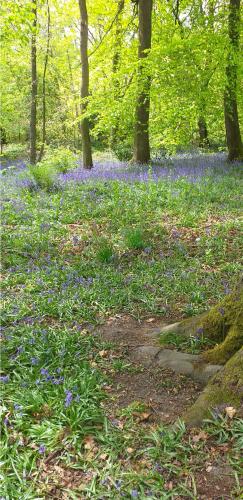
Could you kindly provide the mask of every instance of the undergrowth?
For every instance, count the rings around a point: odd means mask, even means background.
[[[109,379],[102,368],[104,350],[109,348],[97,334],[97,325],[116,313],[127,313],[139,319],[157,314],[168,319],[201,313],[231,290],[240,273],[240,179],[231,173],[208,183],[205,179],[195,185],[183,180],[128,184],[116,181],[87,183],[68,187],[58,192],[32,191],[10,187],[4,191],[2,251],[2,337],[3,341],[1,375],[2,399],[2,467],[4,478],[1,494],[4,499],[35,499],[61,494],[60,498],[197,498],[196,475],[208,455],[208,440],[229,444],[230,461],[235,472],[235,499],[239,494],[239,453],[242,429],[239,419],[230,420],[218,415],[205,424],[207,438],[195,440],[180,421],[176,427],[138,428],[131,414],[121,415],[123,426],[118,426],[106,414],[103,404]],[[113,370],[122,371],[129,369],[123,362],[113,361]],[[185,349],[196,353],[201,347],[192,339]],[[171,340],[178,347],[178,338]]]

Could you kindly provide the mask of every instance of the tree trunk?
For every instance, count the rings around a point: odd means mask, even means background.
[[[204,148],[208,146],[209,146],[208,132],[207,127],[206,121],[204,117],[205,116],[200,116],[198,120],[198,124],[199,140],[199,147]]]
[[[6,132],[4,128],[0,126],[0,145],[1,155],[3,152],[3,144],[4,146],[7,142]]]
[[[50,42],[50,12],[49,1],[47,0],[47,39],[46,52],[44,66],[42,85],[42,114],[43,112],[42,119],[42,142],[39,155],[38,161],[40,161],[43,156],[46,140],[46,74],[49,56]]]
[[[238,115],[237,100],[237,72],[238,66],[237,61],[239,53],[240,20],[240,0],[230,0],[229,9],[228,25],[229,39],[229,49],[226,70],[226,84],[224,96],[224,109],[225,121],[226,137],[228,149],[228,159],[231,161],[239,159],[243,159],[243,148],[240,131]]]
[[[76,95],[74,82],[72,68],[71,61],[68,49],[67,50],[67,58],[69,70],[70,78],[70,89],[74,99],[74,110],[75,116],[78,122],[79,112],[78,107],[76,99]],[[73,130],[74,146],[74,147],[78,147],[78,144],[76,144],[76,124]],[[79,121],[78,124],[78,128],[77,126],[78,132],[78,136],[80,136],[81,132],[81,127]]]
[[[113,62],[112,67],[114,75],[116,73],[119,66],[120,58],[121,37],[122,30],[121,21],[121,16],[124,8],[124,4],[125,0],[118,0],[117,10],[116,19],[116,23],[115,44],[115,48],[113,58]]]
[[[152,0],[139,0],[138,3],[139,25],[139,35],[138,58],[138,91],[136,109],[135,136],[134,145],[134,162],[144,164],[149,162],[150,158],[149,129],[150,94],[151,78],[144,63],[148,55],[151,45],[152,17]]]
[[[124,0],[118,0],[116,20],[115,41],[114,48],[114,52],[112,64],[112,70],[114,78],[114,98],[117,102],[120,96],[120,84],[119,80],[116,75],[119,67],[120,59],[120,55],[122,39],[122,27],[121,20],[122,14],[124,7]],[[117,142],[118,121],[116,116],[114,125],[111,127],[111,138],[110,142],[112,148]]]
[[[186,421],[192,424],[198,423],[206,416],[210,414],[210,409],[216,405],[223,404],[234,405],[239,406],[243,395],[243,288],[243,280],[241,280],[234,291],[228,295],[218,304],[209,311],[198,317],[188,319],[165,328],[161,331],[162,335],[172,332],[186,336],[203,337],[212,341],[214,346],[200,355],[197,362],[202,364],[211,363],[215,365],[225,365],[211,380],[192,408],[186,413],[185,417]]]
[[[87,11],[86,0],[79,0],[80,16],[81,20],[80,33],[80,43],[81,65],[82,70],[81,87],[81,115],[86,115],[85,114],[87,107],[87,100],[89,93],[89,68],[87,46],[88,48],[88,18]],[[83,166],[87,169],[91,169],[93,165],[92,158],[91,143],[90,139],[89,126],[89,121],[87,117],[83,116],[81,119],[81,135],[82,139],[83,161]]]
[[[35,165],[36,161],[36,130],[37,108],[37,72],[36,49],[36,39],[37,17],[37,7],[36,0],[33,0],[32,4],[33,4],[32,10],[33,18],[32,26],[31,43],[31,101],[30,124],[30,163]]]

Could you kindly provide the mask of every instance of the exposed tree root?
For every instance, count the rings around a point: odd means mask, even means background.
[[[186,336],[203,336],[215,343],[214,347],[208,350],[200,356],[201,361],[215,365],[225,365],[210,381],[201,395],[193,406],[185,416],[187,422],[195,425],[201,422],[214,406],[225,404],[234,404],[238,406],[241,404],[243,396],[243,290],[243,281],[241,281],[233,293],[227,296],[218,304],[209,311],[198,317],[188,319],[165,328],[160,333],[174,332]]]
[[[202,421],[202,420],[210,415],[210,409],[223,405],[239,407],[243,404],[243,348],[241,348],[225,365],[210,381],[195,403],[186,413],[183,417],[186,423],[190,425],[199,425]]]

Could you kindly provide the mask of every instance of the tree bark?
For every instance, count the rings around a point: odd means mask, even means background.
[[[237,101],[237,75],[238,65],[237,61],[239,53],[240,20],[240,0],[230,0],[228,22],[229,44],[229,49],[226,70],[226,84],[224,96],[224,110],[225,120],[226,138],[228,150],[228,160],[231,161],[239,159],[243,159],[243,148],[239,124]]]
[[[36,0],[33,0],[32,4],[33,4],[32,10],[33,18],[32,26],[31,43],[31,99],[30,122],[30,163],[35,165],[36,161],[36,128],[37,122],[36,124],[37,118],[37,68],[36,45],[36,40],[37,18],[37,5]]]
[[[40,161],[43,157],[46,140],[46,75],[48,63],[50,46],[50,13],[49,0],[47,0],[47,38],[46,53],[45,58],[43,75],[42,84],[42,142],[39,154],[38,161]]]
[[[120,96],[120,84],[119,80],[116,75],[119,67],[121,51],[122,35],[122,27],[121,20],[122,14],[124,7],[124,0],[118,0],[116,19],[115,40],[114,48],[114,52],[112,64],[112,70],[114,78],[114,98],[117,102]],[[117,141],[118,121],[116,116],[115,122],[111,129],[111,147],[115,145]]]
[[[88,116],[84,116],[87,109],[87,99],[89,95],[89,74],[88,51],[87,52],[88,44],[88,16],[87,11],[86,0],[79,0],[80,17],[81,21],[80,32],[80,44],[81,66],[82,70],[81,87],[81,116],[81,125],[80,123],[82,141],[83,159],[83,167],[87,169],[91,169],[93,165],[89,127],[89,121],[87,117]]]
[[[134,162],[144,164],[149,162],[150,158],[149,129],[150,94],[151,78],[146,67],[145,67],[144,62],[148,55],[151,45],[152,17],[152,0],[138,0],[139,29],[138,63],[138,91],[136,109],[135,134],[134,147]]]
[[[210,145],[209,142],[208,135],[207,124],[204,116],[203,115],[199,117],[198,122],[199,141],[199,147],[204,148]]]
[[[210,411],[221,410],[226,406],[231,406],[238,408],[242,405],[243,399],[243,348],[240,348],[229,360],[225,365],[210,381],[195,403],[185,414],[183,418],[188,425],[193,426],[201,424],[202,420],[210,416]]]
[[[3,147],[7,142],[6,132],[4,128],[0,126],[0,151],[2,155],[3,151]]]
[[[79,111],[75,95],[76,95],[74,81],[73,77],[72,66],[70,56],[68,49],[67,50],[67,58],[69,70],[70,78],[70,90],[74,97],[74,111],[76,119],[78,123],[77,129],[78,135],[79,138],[80,136],[81,132],[81,128],[80,123],[78,120],[79,116]],[[80,139],[78,139],[77,144],[76,143],[76,124],[75,127],[73,129],[73,137],[74,147],[79,147],[79,143]]]

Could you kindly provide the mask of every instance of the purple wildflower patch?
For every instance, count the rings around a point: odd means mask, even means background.
[[[70,390],[66,390],[65,393],[66,394],[65,401],[65,406],[66,408],[70,406],[72,402],[73,398],[73,395],[71,391]]]

